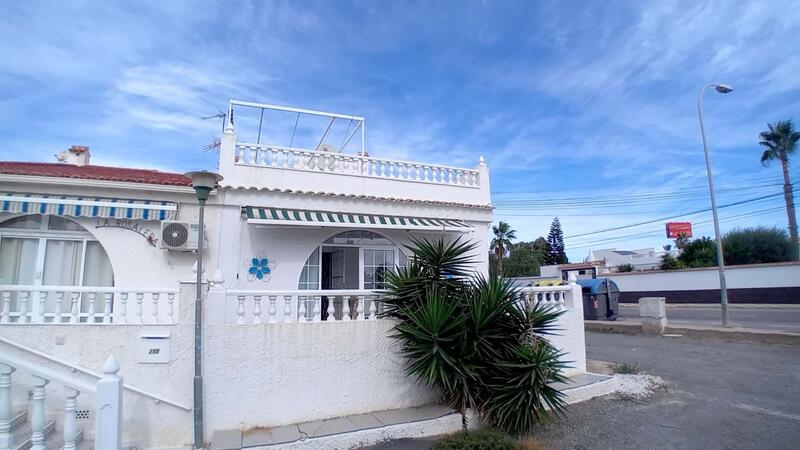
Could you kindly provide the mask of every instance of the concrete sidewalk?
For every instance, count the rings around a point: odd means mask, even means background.
[[[747,342],[792,345],[800,345],[800,333],[794,332],[780,331],[739,327],[725,328],[717,326],[678,324],[670,324],[668,319],[665,334],[700,338],[715,339],[736,342]],[[620,319],[616,321],[585,321],[585,331],[615,333],[632,335],[641,334],[641,322],[636,319]]]

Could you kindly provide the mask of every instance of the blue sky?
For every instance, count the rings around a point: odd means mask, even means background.
[[[545,234],[554,215],[561,217],[571,260],[583,259],[590,248],[659,246],[666,243],[661,222],[609,232],[572,236],[707,208],[708,200],[695,101],[701,85],[713,81],[731,84],[736,92],[725,96],[708,92],[705,111],[721,205],[780,192],[778,166],[760,167],[757,135],[769,122],[800,117],[800,8],[792,1],[695,1],[380,2],[376,1],[270,2],[15,2],[5,5],[0,22],[0,160],[54,161],[52,155],[74,144],[90,145],[96,164],[148,167],[177,171],[215,167],[216,155],[202,150],[220,132],[220,121],[200,119],[224,109],[229,98],[276,103],[367,116],[367,150],[375,156],[445,163],[473,167],[483,154],[490,165],[496,219],[510,222],[524,240]],[[786,227],[780,195],[721,209],[723,229],[760,223]],[[676,219],[694,221],[697,234],[710,234],[709,212]],[[272,122],[276,139],[287,138]]]

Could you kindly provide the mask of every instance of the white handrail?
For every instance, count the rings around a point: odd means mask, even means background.
[[[82,367],[53,356],[25,346],[16,342],[0,337],[0,342],[32,354],[55,363],[66,367],[74,371],[80,372],[98,379],[102,378],[103,374]],[[124,388],[128,390],[153,399],[159,402],[165,403],[170,405],[187,411],[191,411],[192,407],[184,405],[136,387],[125,383]],[[28,371],[40,373],[39,368],[51,373],[51,370],[38,365],[26,362],[21,363],[18,361],[25,361],[14,357],[10,357],[14,360],[19,362],[10,365],[19,367],[23,367]],[[9,358],[7,354],[0,356],[0,363]],[[70,385],[76,385],[73,381],[64,383]],[[61,379],[65,377],[58,375],[55,379]],[[88,390],[94,393],[94,387]],[[32,371],[31,366],[38,368]],[[85,383],[78,380],[79,383]]]
[[[344,296],[367,295],[375,295],[379,296],[386,295],[387,291],[385,290],[361,290],[355,289],[333,290],[258,290],[246,289],[248,290],[225,290],[226,294],[231,295],[279,295],[284,294],[289,295],[312,296]]]
[[[178,294],[178,289],[158,288],[133,288],[110,286],[74,286],[36,285],[0,285],[0,291],[26,291],[49,292],[54,292],[63,291],[85,293],[93,292],[114,293],[129,293],[133,292],[150,294],[153,293],[160,293],[167,294],[169,293]]]

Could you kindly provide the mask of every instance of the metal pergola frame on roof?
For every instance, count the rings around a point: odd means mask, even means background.
[[[319,141],[317,148],[321,145],[325,138],[333,123],[337,119],[342,119],[349,120],[357,124],[343,145],[340,151],[344,149],[358,130],[360,129],[361,145],[359,155],[365,155],[365,118],[360,116],[321,111],[278,105],[262,103],[233,100],[229,100],[228,117],[232,117],[233,109],[234,106],[240,106],[261,109],[261,121],[263,121],[263,114],[264,110],[273,110],[287,112],[298,113],[298,119],[300,114],[310,115],[331,118],[331,121]],[[260,144],[260,138],[261,122],[259,125],[259,135],[258,139]]]

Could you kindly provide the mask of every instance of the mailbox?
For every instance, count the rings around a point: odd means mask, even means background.
[[[139,363],[148,364],[167,364],[170,360],[170,333],[158,331],[156,332],[145,332],[141,334],[138,350],[137,359]]]

